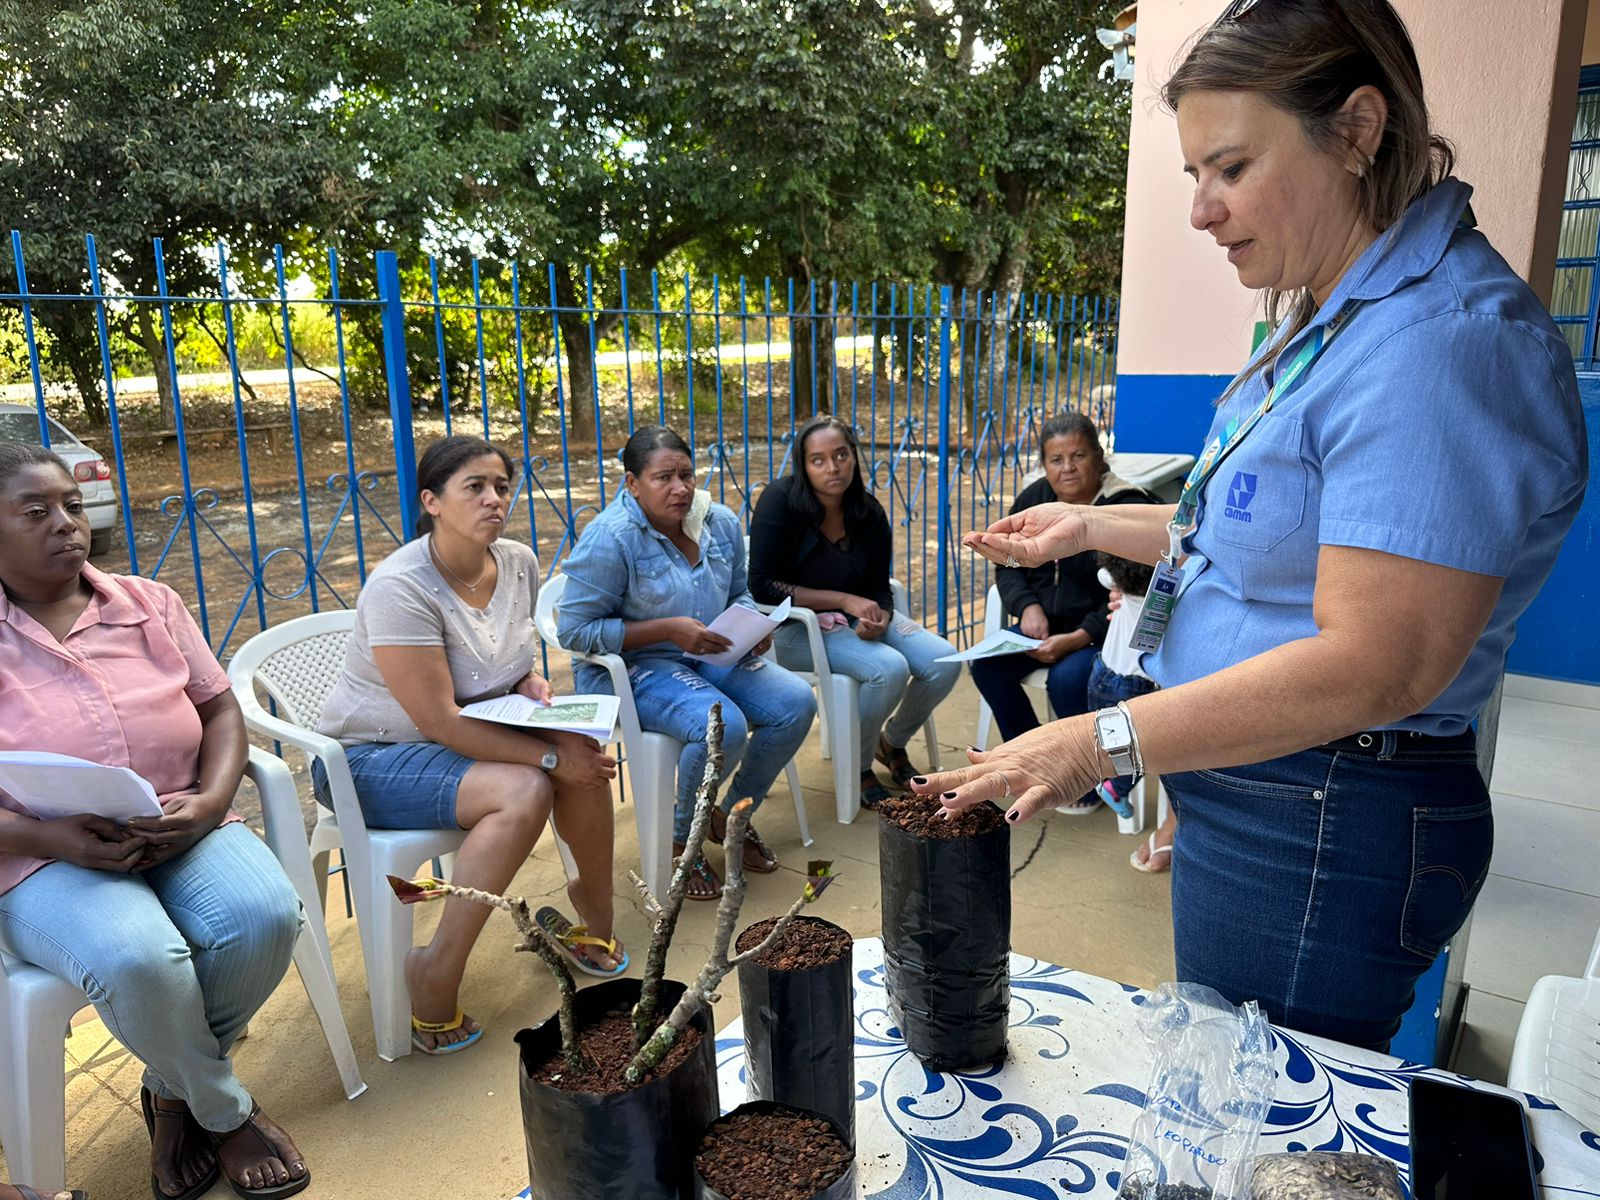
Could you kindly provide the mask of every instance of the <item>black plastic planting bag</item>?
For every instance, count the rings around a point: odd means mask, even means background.
[[[989,833],[948,839],[918,838],[887,819],[880,819],[880,864],[885,976],[890,1012],[912,1052],[932,1071],[950,1071],[991,1065],[1005,1058],[1010,995],[1008,962],[1011,917],[1009,825],[1002,823]]]
[[[721,1125],[743,1114],[785,1112],[825,1120],[852,1151],[856,1148],[853,1136],[836,1121],[822,1113],[766,1100],[751,1100],[716,1121],[715,1125]],[[829,1186],[812,1194],[809,1200],[854,1200],[857,1194],[857,1164],[853,1155],[845,1172]],[[696,1169],[694,1176],[694,1200],[729,1200],[725,1194],[706,1182]],[[697,1152],[708,1127],[694,1143]]]
[[[686,1200],[693,1195],[693,1157],[701,1134],[719,1111],[711,1012],[703,1007],[689,1023],[703,1035],[695,1052],[674,1071],[618,1095],[570,1092],[539,1082],[530,1072],[560,1052],[558,1016],[515,1035],[520,1049],[519,1080],[532,1195],[540,1200]],[[637,1003],[641,985],[636,978],[599,983],[578,993],[576,1001],[579,1032],[603,1014]],[[685,992],[684,984],[664,980],[660,989],[660,1012],[665,1016]]]
[[[748,958],[737,966],[748,1071],[747,1096],[753,1100],[775,1101],[824,1115],[842,1127],[853,1145],[854,1132],[855,1067],[853,1025],[852,955],[847,952],[836,962],[804,970],[774,970]],[[837,926],[817,918],[796,918],[838,930]]]

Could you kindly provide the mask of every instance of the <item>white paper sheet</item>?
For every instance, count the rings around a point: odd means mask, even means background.
[[[738,604],[731,605],[708,626],[709,630],[728,639],[731,644],[727,650],[711,655],[689,654],[684,657],[727,668],[738,663],[753,647],[770,634],[787,619],[792,602],[786,597],[770,614],[764,614]]]
[[[159,817],[163,814],[152,785],[128,768],[106,766],[70,756],[44,752],[0,751],[0,788],[37,817],[47,820],[84,813],[92,813],[123,824],[132,817]]]
[[[1043,642],[1006,630],[1002,630],[986,637],[966,650],[937,658],[938,662],[964,662],[1010,654],[1021,653],[1037,648]]]
[[[588,736],[603,742],[614,740],[620,700],[614,695],[589,694],[554,697],[548,705],[543,705],[523,695],[513,694],[467,705],[461,709],[462,715],[531,730],[563,730]]]

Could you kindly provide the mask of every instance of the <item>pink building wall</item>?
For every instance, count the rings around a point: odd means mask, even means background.
[[[1175,123],[1156,98],[1188,39],[1220,14],[1226,0],[1142,0],[1139,7],[1122,287],[1115,439],[1119,451],[1199,451],[1217,397],[1247,356],[1260,308],[1255,295],[1245,290],[1210,237],[1189,227],[1190,182],[1183,173]],[[1600,63],[1600,0],[1395,0],[1415,40],[1434,125],[1457,146],[1457,175],[1475,187],[1474,208],[1480,226],[1515,270],[1546,298],[1552,281],[1581,64]],[[1591,487],[1590,497],[1541,595],[1520,622],[1508,669],[1600,685],[1600,627],[1592,617],[1600,603],[1600,487]],[[1579,377],[1589,427],[1590,461],[1600,463],[1600,378],[1599,374]]]

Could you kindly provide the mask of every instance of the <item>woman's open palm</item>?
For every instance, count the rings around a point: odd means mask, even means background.
[[[968,533],[963,540],[964,544],[990,561],[1004,566],[1010,557],[1022,566],[1031,567],[1080,553],[1087,549],[1087,526],[1084,506],[1052,502],[1033,506],[995,522],[985,531]]]

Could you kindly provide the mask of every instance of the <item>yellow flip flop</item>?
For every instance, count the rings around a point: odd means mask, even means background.
[[[554,906],[542,906],[535,915],[535,922],[558,943],[577,969],[587,974],[601,978],[616,978],[625,973],[631,963],[629,957],[615,937],[608,940],[590,934],[586,925],[572,923]],[[608,970],[596,965],[576,949],[580,946],[595,946],[618,961],[615,967]]]
[[[426,1022],[412,1015],[411,1020],[412,1031],[411,1039],[415,1048],[425,1054],[439,1056],[456,1053],[473,1045],[482,1038],[483,1030],[481,1026],[464,1039],[447,1045],[434,1045],[430,1047],[423,1042],[422,1035],[439,1035],[461,1030],[465,1020],[463,1011],[458,1004],[452,1020],[447,1022]]]

